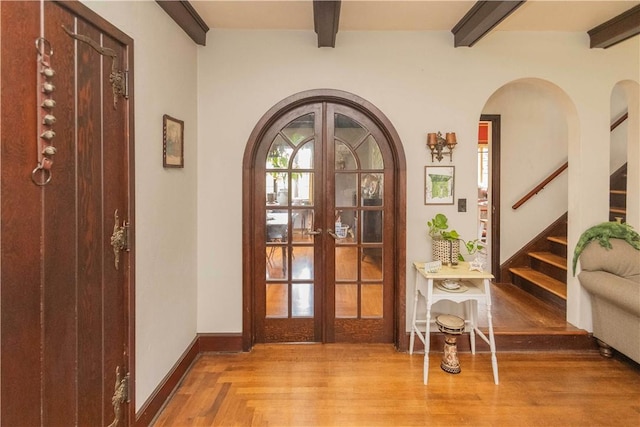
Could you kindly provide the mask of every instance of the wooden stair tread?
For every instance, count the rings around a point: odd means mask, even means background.
[[[625,190],[610,190],[611,195],[612,194],[625,195],[627,194],[627,191]]]
[[[567,246],[567,237],[565,236],[551,236],[547,238],[550,241],[561,244]]]
[[[535,258],[539,260],[554,266],[562,269],[567,270],[567,259],[559,255],[548,252],[530,252],[528,255],[533,258]]]
[[[625,208],[617,207],[610,207],[609,211],[612,213],[626,214],[626,210]]]
[[[517,268],[510,268],[509,271],[518,276],[519,276],[557,296],[565,300],[567,296],[566,284],[550,277],[545,274],[527,267],[521,267]]]

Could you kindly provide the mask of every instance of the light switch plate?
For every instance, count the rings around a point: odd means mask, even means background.
[[[458,212],[466,212],[467,210],[467,199],[458,199]]]

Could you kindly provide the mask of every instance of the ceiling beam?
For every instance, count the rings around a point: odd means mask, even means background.
[[[336,35],[338,31],[341,2],[341,0],[313,0],[314,24],[314,28],[318,38],[318,47],[335,47]]]
[[[195,43],[203,46],[206,45],[206,33],[208,32],[209,28],[193,7],[188,1],[178,0],[180,1],[162,0],[156,0],[159,6],[176,22]]]
[[[608,48],[640,33],[640,5],[638,5],[588,31],[590,39],[590,48]]]
[[[459,47],[464,46],[471,47],[526,1],[478,1],[474,5],[454,27],[451,31],[454,35],[454,46]]]

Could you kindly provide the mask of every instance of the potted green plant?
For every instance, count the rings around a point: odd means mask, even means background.
[[[464,241],[456,230],[449,230],[448,219],[444,214],[438,213],[431,220],[427,222],[429,234],[433,241],[433,256],[434,260],[439,260],[444,263],[450,263],[454,264],[458,261],[464,261],[464,257],[460,252],[460,242],[462,241],[469,255],[473,255],[477,253],[481,253],[485,247],[479,239]]]
[[[444,214],[438,213],[434,218],[427,222],[429,229],[429,236],[434,239],[441,239],[450,241],[459,239],[460,237],[456,230],[449,231],[448,218]]]
[[[449,230],[448,219],[444,214],[438,213],[431,220],[427,222],[429,236],[432,238],[432,255],[434,260],[439,260],[444,264],[457,264],[460,254],[460,244],[459,246],[460,236],[456,230]]]

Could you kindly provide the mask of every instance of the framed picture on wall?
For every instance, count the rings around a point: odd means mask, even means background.
[[[445,205],[454,204],[454,196],[455,166],[425,166],[425,205]]]
[[[163,115],[163,166],[166,168],[184,168],[184,122],[168,115]]]

